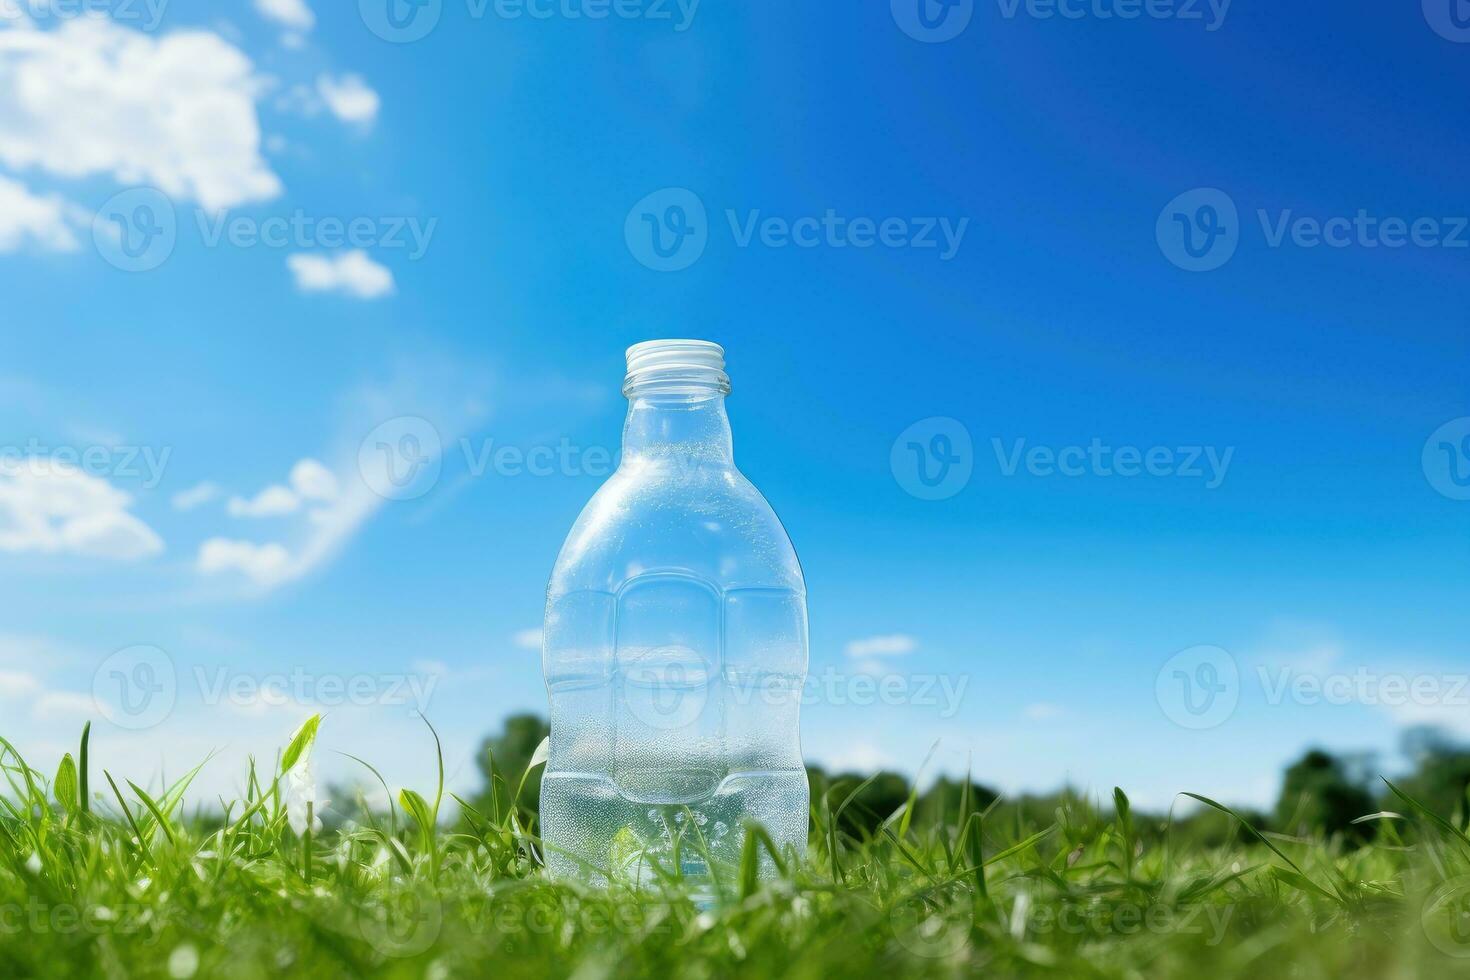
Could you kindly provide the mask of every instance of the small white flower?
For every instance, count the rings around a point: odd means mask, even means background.
[[[26,869],[33,875],[40,875],[42,868],[42,862],[37,853],[32,852],[25,862]]]
[[[306,834],[309,809],[311,813],[311,833],[316,834],[322,830],[321,812],[330,802],[327,798],[319,797],[310,756],[308,751],[285,776],[285,790],[284,795],[289,823],[298,836]]]
[[[168,962],[168,975],[175,980],[189,980],[197,973],[200,963],[200,958],[197,948],[190,944],[184,944],[175,948],[170,955]]]

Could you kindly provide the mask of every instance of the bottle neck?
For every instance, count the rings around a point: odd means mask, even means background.
[[[715,392],[683,392],[679,393],[648,393],[631,396],[623,434],[623,457],[629,461],[654,462],[665,459],[693,460],[720,465],[733,465],[733,442],[723,395]]]

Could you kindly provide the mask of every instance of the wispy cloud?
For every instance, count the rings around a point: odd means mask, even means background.
[[[173,508],[180,511],[189,511],[208,503],[220,496],[221,491],[218,485],[210,481],[205,481],[171,495],[170,501]]]
[[[1027,705],[1024,709],[1022,714],[1028,721],[1043,722],[1057,720],[1066,715],[1066,710],[1060,706],[1049,702],[1038,702]]]
[[[868,659],[876,657],[908,654],[917,650],[917,640],[911,635],[896,633],[874,636],[850,641],[844,650],[848,657],[859,659]]]
[[[23,671],[0,670],[0,701],[27,698],[40,689],[40,682],[33,674]]]
[[[394,290],[394,279],[390,270],[375,261],[362,250],[352,250],[332,256],[304,253],[288,256],[287,264],[294,277],[297,288],[304,292],[333,292],[359,299],[375,299],[390,295]]]
[[[416,443],[414,465],[437,469],[444,439],[453,438],[484,413],[483,379],[472,375],[463,364],[418,361],[400,368],[393,381],[362,387],[347,396],[343,409],[344,427],[324,462],[312,457],[293,465],[287,484],[272,484],[252,498],[239,498],[250,513],[227,507],[239,516],[260,516],[255,511],[266,494],[275,499],[278,516],[289,518],[276,540],[245,540],[230,534],[213,535],[200,545],[195,570],[210,577],[238,576],[250,587],[241,597],[260,596],[327,566],[391,497],[382,491],[395,485],[395,468],[403,462],[369,444],[370,434],[384,423],[407,417],[430,426],[434,438]],[[286,496],[292,500],[292,510],[286,510]]]
[[[891,755],[869,741],[859,739],[849,743],[841,750],[820,760],[825,767],[833,773],[848,772],[866,773],[879,771],[892,766],[894,761]]]
[[[524,649],[541,650],[543,639],[543,630],[539,627],[520,630],[515,633],[513,639],[515,645]]]

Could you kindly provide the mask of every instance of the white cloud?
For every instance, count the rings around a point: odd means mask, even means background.
[[[233,571],[244,575],[256,584],[268,586],[278,584],[286,579],[292,565],[291,556],[284,546],[277,543],[258,544],[250,542],[216,537],[203,541],[198,554],[197,569],[204,574],[214,574]]]
[[[230,516],[256,518],[286,515],[298,511],[305,501],[329,502],[336,498],[339,492],[338,482],[334,474],[323,464],[307,457],[294,465],[289,476],[290,486],[275,484],[266,487],[252,498],[232,497],[226,506]]]
[[[514,634],[513,640],[516,645],[522,648],[539,651],[542,647],[543,637],[543,632],[540,627],[520,630]]]
[[[292,513],[300,508],[300,499],[290,488],[280,485],[272,485],[263,489],[253,498],[232,497],[227,504],[227,510],[230,516],[256,518],[279,516]]]
[[[40,689],[40,681],[33,675],[26,672],[0,670],[0,699],[17,699],[30,696]]]
[[[33,703],[33,715],[39,719],[73,718],[80,719],[90,718],[97,713],[96,703],[91,696],[72,692],[60,691],[50,691],[43,694]]]
[[[307,500],[330,501],[336,498],[339,492],[338,482],[334,474],[322,463],[314,459],[306,458],[296,463],[290,474],[291,485],[296,494]]]
[[[146,524],[128,511],[133,498],[102,479],[85,473],[70,464],[44,457],[27,457],[23,459],[0,460],[0,551],[19,553],[65,553],[120,560],[136,560],[156,555],[164,549],[162,539]]]
[[[175,198],[196,200],[207,208],[224,208],[275,197],[282,185],[260,153],[260,129],[255,102],[262,85],[248,56],[210,30],[190,29],[155,35],[125,27],[104,16],[70,19],[54,30],[35,30],[26,18],[0,35],[0,161],[14,169],[37,168],[53,175],[76,179],[105,173],[122,184],[151,184]]]
[[[192,510],[217,498],[220,492],[218,485],[212,482],[205,481],[176,493],[171,498],[171,504],[174,509],[181,511]]]
[[[27,243],[45,250],[69,252],[78,249],[78,241],[71,224],[80,222],[79,209],[54,195],[43,197],[31,193],[25,185],[0,175],[0,253],[15,251]]]
[[[374,299],[390,294],[394,288],[394,280],[390,270],[374,261],[363,250],[351,250],[332,257],[314,254],[300,253],[289,256],[287,262],[298,288],[304,292],[337,292],[360,299]]]
[[[317,91],[333,115],[345,122],[368,125],[374,121],[380,108],[380,96],[359,76],[351,73],[337,78],[324,74],[317,79]]]
[[[891,655],[901,655],[913,652],[917,647],[917,642],[914,637],[904,634],[890,634],[869,637],[852,641],[847,644],[845,651],[848,657],[863,659]]]
[[[315,25],[315,14],[303,0],[255,0],[255,9],[263,16],[295,31],[308,31]]]
[[[1065,716],[1066,712],[1060,705],[1044,702],[1038,702],[1027,705],[1022,712],[1027,720],[1041,722],[1055,720]]]
[[[894,766],[894,760],[889,754],[868,741],[857,740],[848,744],[841,750],[820,760],[831,773],[848,772],[871,773]]]

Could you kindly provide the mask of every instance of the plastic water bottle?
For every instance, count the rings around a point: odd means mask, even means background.
[[[629,401],[620,466],[583,509],[563,547],[548,587],[542,662],[550,701],[551,741],[541,792],[541,830],[548,867],[558,877],[647,881],[662,871],[707,879],[737,865],[749,825],[762,825],[780,850],[804,851],[809,816],[808,785],[799,744],[799,704],[809,656],[803,575],[786,532],[766,500],[736,468],[725,402],[730,386],[720,345],[696,340],[657,340],[629,348],[624,392]],[[762,855],[763,874],[773,865]]]

